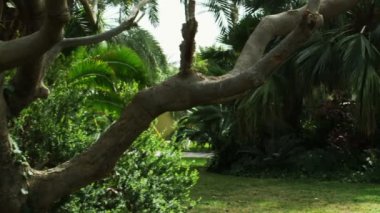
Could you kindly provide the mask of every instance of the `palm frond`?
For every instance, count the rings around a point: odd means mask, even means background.
[[[152,25],[156,27],[159,23],[159,19],[158,14],[159,14],[158,5],[158,1],[156,0],[150,0],[146,7],[145,9],[144,7],[145,12],[148,14],[148,17]]]
[[[99,90],[104,90],[113,91],[115,90],[114,85],[115,75],[113,70],[103,61],[95,60],[88,59],[75,64],[71,68],[70,72],[68,74],[68,83],[74,85],[89,88],[95,88]]]
[[[309,91],[311,91],[313,87],[318,86],[324,85],[331,90],[337,88],[342,87],[342,83],[346,82],[345,77],[346,73],[342,72],[341,64],[342,60],[340,56],[340,49],[338,45],[335,36],[331,37],[321,37],[312,42],[312,43],[301,51],[299,53],[296,57],[295,63],[298,65],[299,71],[305,83],[306,89]]]
[[[99,93],[93,94],[88,96],[85,103],[88,107],[98,112],[103,112],[105,111],[114,113],[118,116],[122,111],[125,106],[125,102],[124,99],[115,93],[109,92],[105,92],[107,93]]]
[[[276,119],[283,117],[282,109],[283,103],[283,98],[286,92],[286,81],[283,76],[278,75],[274,75],[264,84],[258,88],[252,93],[246,97],[240,102],[238,106],[238,111],[242,113],[243,121],[247,126],[250,126],[254,129],[261,127],[267,122],[271,120]]]
[[[214,16],[216,22],[221,29],[221,32],[224,33],[229,29],[230,29],[235,25],[238,20],[234,17],[238,16],[236,6],[237,8],[236,2],[229,0],[209,0],[206,2],[202,3],[202,5],[208,8],[210,12],[212,12]]]
[[[362,34],[354,34],[343,40],[341,45],[346,48],[343,54],[344,62],[346,60],[345,69],[351,71],[351,81],[353,93],[358,106],[358,117],[359,127],[368,135],[372,134],[376,128],[377,115],[380,107],[379,103],[380,91],[380,82],[379,71],[380,61],[379,63],[380,54],[376,47],[372,44],[368,38]]]
[[[103,111],[105,110],[113,113],[117,115],[120,113],[126,102],[131,98],[127,96],[135,93],[138,88],[137,85],[144,86],[146,81],[146,68],[140,57],[131,49],[124,47],[115,47],[107,48],[99,47],[91,50],[85,49],[80,49],[76,52],[74,52],[73,57],[78,56],[78,62],[73,64],[67,76],[69,86],[85,88],[86,102],[91,109]],[[87,52],[87,59],[85,56]]]
[[[150,81],[154,80],[159,72],[166,72],[168,65],[166,57],[158,41],[154,37],[151,33],[146,30],[139,27],[130,30],[125,34],[121,35],[116,38],[116,42],[127,46],[135,51],[139,55],[146,65],[149,72],[147,74]]]
[[[108,49],[102,54],[97,57],[106,63],[111,67],[114,72],[116,78],[124,82],[137,81],[144,84],[147,80],[147,71],[144,63],[137,53],[131,49],[124,47],[113,47]]]

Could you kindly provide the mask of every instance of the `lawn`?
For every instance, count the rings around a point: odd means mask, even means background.
[[[195,198],[201,198],[198,204],[190,212],[194,213],[203,212],[213,212],[217,213],[224,212],[236,212],[240,213],[249,212],[284,212],[337,213],[362,212],[367,213],[374,212],[380,212],[380,185],[372,184],[361,184],[345,183],[329,181],[307,180],[275,179],[264,179],[241,177],[237,177],[210,173],[201,168],[200,171],[200,180],[193,190],[192,195]],[[198,167],[201,161],[194,160]]]

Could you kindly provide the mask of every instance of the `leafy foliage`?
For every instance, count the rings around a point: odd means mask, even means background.
[[[157,40],[148,31],[143,29],[139,27],[135,27],[124,34],[122,34],[114,39],[116,43],[128,46],[130,48],[136,52],[145,63],[149,72],[147,73],[149,78],[149,83],[153,83],[156,80],[162,78],[162,75],[165,75],[168,69],[168,65],[166,57],[164,53]]]
[[[206,141],[213,145],[215,157],[210,169],[238,174],[261,174],[272,173],[283,174],[289,172],[301,175],[309,175],[325,177],[339,172],[346,177],[355,172],[366,174],[376,173],[376,166],[365,159],[375,159],[367,152],[376,146],[374,142],[378,137],[379,101],[379,58],[377,28],[378,22],[374,23],[376,6],[368,1],[364,1],[350,13],[330,22],[319,32],[296,54],[291,58],[266,82],[237,101],[221,105],[195,108],[184,118],[181,131],[193,140]],[[223,42],[232,45],[234,51],[240,52],[250,33],[256,26],[262,16],[268,12],[282,7],[291,8],[298,6],[301,1],[281,1],[272,6],[269,1],[235,1],[240,5],[251,3],[258,5],[259,10],[253,15],[247,16],[232,26],[224,33]],[[227,72],[231,55],[225,54],[223,59],[224,50],[214,49],[211,54],[198,53],[194,67],[204,72],[214,69],[217,74]],[[272,43],[280,42],[282,38],[275,38]],[[354,24],[348,26],[349,21]]]
[[[62,70],[58,81],[54,82],[52,92],[48,99],[38,101],[23,112],[19,119],[15,121],[12,130],[12,136],[21,146],[33,167],[39,169],[51,168],[81,152],[100,136],[100,131],[110,125],[115,117],[114,111],[115,99],[120,100],[123,105],[131,100],[132,96],[140,87],[144,86],[144,67],[139,56],[128,48],[113,47],[112,49],[100,48],[90,50],[86,49],[80,49],[57,66]],[[60,201],[57,205],[55,211],[62,212],[97,212],[102,211],[125,212],[183,212],[195,204],[189,195],[190,189],[197,181],[197,172],[190,169],[188,165],[181,163],[181,150],[176,146],[164,140],[152,131],[148,131],[142,135],[119,162],[112,177],[88,186],[77,193]],[[98,100],[108,103],[99,107]],[[74,64],[70,68],[67,64]],[[121,106],[115,107],[121,109]]]
[[[35,168],[40,169],[54,166],[68,159],[77,153],[81,152],[96,136],[100,128],[104,127],[104,121],[95,114],[89,113],[84,109],[83,94],[79,92],[69,89],[70,88],[67,84],[63,83],[56,86],[48,99],[43,101],[39,100],[22,112],[18,119],[14,122],[12,130],[12,135],[18,144],[31,165]]]
[[[203,73],[207,75],[218,76],[224,74],[228,71],[232,69],[237,58],[236,53],[232,50],[219,47],[212,46],[207,48],[201,48],[198,54],[197,52],[193,66],[197,71]]]
[[[98,111],[107,111],[112,112],[118,115],[124,107],[126,103],[126,99],[136,93],[138,89],[138,85],[142,86],[146,84],[147,80],[147,71],[143,62],[137,54],[131,49],[124,47],[114,47],[110,48],[98,48],[90,50],[90,55],[87,55],[87,49],[83,49],[79,50],[75,53],[74,57],[78,59],[84,57],[83,60],[80,60],[71,67],[67,77],[69,84],[85,90],[87,95],[86,100],[87,107],[95,109]]]
[[[120,161],[117,166],[113,176],[83,189],[75,195],[70,196],[67,203],[60,208],[59,212],[97,212],[101,211],[124,212],[184,212],[196,203],[190,197],[189,190],[196,182],[198,176],[196,170],[190,170],[186,164],[181,162],[181,154],[180,150],[167,141],[165,141],[151,131],[147,131],[137,139],[133,146]]]

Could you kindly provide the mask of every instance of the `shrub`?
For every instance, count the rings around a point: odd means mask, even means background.
[[[96,118],[97,114],[90,113],[83,108],[84,103],[82,95],[80,91],[69,90],[67,85],[62,82],[53,89],[51,94],[47,100],[39,100],[22,112],[18,119],[14,121],[11,131],[13,138],[24,152],[23,154],[29,159],[29,162],[34,168],[41,169],[54,166],[66,160],[82,150],[91,142],[93,141],[102,126],[98,126],[101,124],[104,126],[109,124],[109,120],[100,122],[100,117]]]
[[[190,170],[189,166],[181,161],[181,151],[168,142],[160,138],[151,131],[147,131],[136,141],[132,149],[128,151],[118,164],[113,175],[105,180],[96,183],[83,189],[79,192],[69,197],[65,204],[59,210],[59,212],[155,212],[184,212],[195,204],[195,201],[190,198],[190,190],[197,180],[198,176],[196,170]]]

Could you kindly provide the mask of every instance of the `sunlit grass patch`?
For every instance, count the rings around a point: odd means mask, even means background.
[[[199,182],[193,190],[192,197],[201,199],[197,206],[191,212],[278,212],[305,212],[318,213],[361,212],[365,213],[370,212],[380,212],[380,185],[370,184],[345,183],[330,181],[284,179],[263,179],[222,175],[207,172],[201,169]]]

